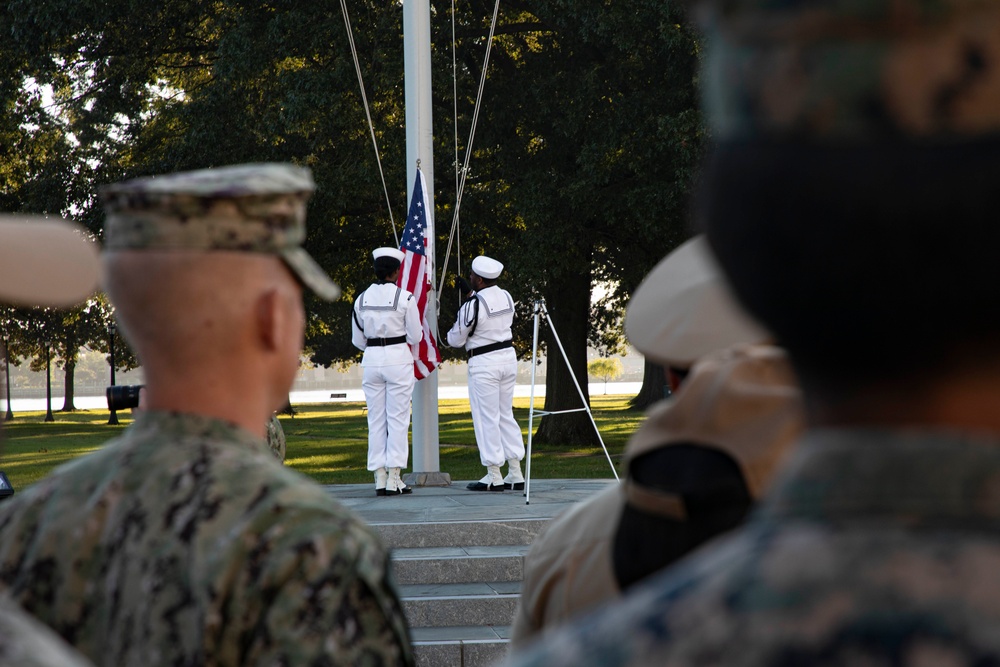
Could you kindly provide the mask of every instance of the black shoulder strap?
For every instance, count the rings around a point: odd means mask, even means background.
[[[480,300],[477,294],[474,298],[475,302],[473,307],[474,311],[474,314],[471,326],[468,333],[467,338],[472,336],[474,333],[478,324],[479,311],[480,305]]]

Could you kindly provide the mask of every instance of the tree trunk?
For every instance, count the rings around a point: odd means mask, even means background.
[[[74,402],[75,393],[74,386],[75,369],[76,361],[75,356],[65,362],[64,375],[65,382],[64,391],[64,404],[61,410],[67,412],[76,410]]]
[[[669,391],[667,387],[664,368],[646,359],[644,363],[644,372],[642,385],[638,394],[630,400],[630,406],[639,409],[645,409],[669,395]]]
[[[589,280],[578,275],[559,281],[554,281],[548,285],[547,295],[555,298],[545,300],[550,317],[548,323],[544,323],[547,361],[545,411],[550,412],[569,409],[579,409],[589,405],[587,362],[587,338],[591,298]],[[566,446],[601,446],[593,425],[586,411],[542,416],[532,443]],[[583,393],[582,399],[574,383],[553,333],[553,327],[558,335]]]

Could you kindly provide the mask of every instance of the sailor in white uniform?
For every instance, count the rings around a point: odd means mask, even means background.
[[[499,261],[480,255],[473,260],[469,284],[459,277],[459,284],[467,301],[460,307],[457,320],[447,335],[447,343],[454,348],[464,346],[468,354],[468,385],[474,429],[482,464],[488,469],[485,477],[468,485],[469,490],[484,491],[502,491],[506,489],[524,489],[524,478],[519,464],[525,453],[521,430],[513,415],[512,403],[517,370],[516,352],[513,348],[511,327],[514,315],[514,302],[510,294],[495,284],[504,267]],[[504,479],[500,469],[506,460],[509,474]]]
[[[407,466],[411,398],[415,380],[412,352],[409,346],[420,342],[422,331],[416,300],[413,295],[395,284],[404,254],[396,248],[378,248],[373,253],[376,282],[359,294],[354,303],[352,317],[352,343],[363,351],[363,386],[367,407],[369,442],[367,469],[375,473],[376,495],[397,495],[412,492],[400,478],[400,471]]]

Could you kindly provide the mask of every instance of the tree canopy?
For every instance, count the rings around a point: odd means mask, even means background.
[[[600,378],[604,381],[604,393],[607,394],[607,383],[612,380],[618,379],[623,373],[623,366],[621,360],[617,358],[602,358],[590,360],[587,365],[588,373],[592,376]]]
[[[246,162],[290,161],[312,168],[318,189],[309,206],[307,249],[345,290],[339,302],[308,301],[307,349],[316,363],[326,365],[358,359],[350,343],[349,316],[352,297],[372,280],[370,249],[393,243],[393,234],[343,18],[337,4],[297,0],[165,0],[153,4],[131,0],[9,0],[0,7],[6,39],[0,43],[0,204],[4,209],[69,214],[99,234],[103,218],[95,199],[99,185],[134,176]],[[520,303],[515,345],[522,354],[530,353],[532,302],[544,299],[575,373],[585,388],[587,342],[609,351],[621,341],[621,313],[629,295],[653,264],[685,238],[688,192],[704,139],[694,91],[697,44],[678,3],[662,0],[616,3],[594,0],[517,0],[502,3],[461,210],[461,263],[456,252],[442,271],[467,273],[469,260],[482,252],[506,263],[501,281]],[[472,0],[456,4],[454,49],[458,67],[453,85],[451,4],[432,1],[435,173],[438,262],[442,264],[456,195],[454,173],[456,124],[461,162],[476,100],[493,3]],[[366,0],[348,5],[396,226],[406,213],[405,123],[401,9],[397,1]],[[560,356],[551,355],[545,408],[580,400]],[[571,418],[539,428],[540,439],[591,440],[591,424]],[[440,329],[449,329],[458,304],[446,290],[441,299]],[[606,298],[594,306],[590,295],[596,282],[611,286]],[[556,345],[548,326],[544,345]]]

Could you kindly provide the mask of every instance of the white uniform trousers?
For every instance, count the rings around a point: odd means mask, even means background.
[[[483,466],[500,465],[511,459],[523,460],[525,451],[520,427],[514,418],[512,405],[517,369],[516,358],[509,362],[501,364],[470,364],[468,371],[468,388],[475,435]],[[504,349],[501,354],[513,351]]]
[[[406,468],[408,460],[408,433],[410,422],[411,399],[415,378],[412,363],[381,366],[364,366],[362,384],[367,406],[369,441],[367,470],[372,471],[382,468]]]

